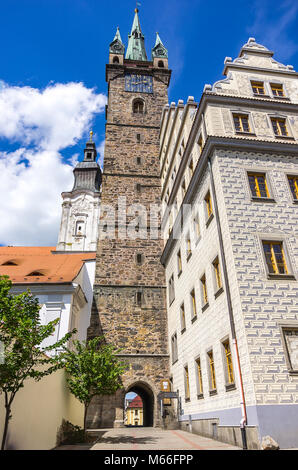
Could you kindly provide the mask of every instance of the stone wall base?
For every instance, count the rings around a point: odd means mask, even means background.
[[[191,423],[187,421],[179,422],[179,427],[181,430],[191,432],[195,434],[210,438],[242,448],[243,447],[240,426],[221,426],[218,424],[219,420],[213,419],[201,419],[199,420],[192,420]],[[247,445],[249,450],[256,450],[260,449],[259,435],[257,426],[247,426],[246,429]]]

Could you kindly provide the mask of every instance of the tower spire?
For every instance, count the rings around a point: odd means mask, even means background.
[[[127,50],[125,58],[131,60],[147,61],[147,58],[145,46],[145,38],[141,30],[141,28],[138,13],[138,9],[136,6],[135,10],[135,14],[131,31],[130,35],[127,37],[129,38]]]

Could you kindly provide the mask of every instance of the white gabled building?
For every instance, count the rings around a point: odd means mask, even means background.
[[[165,265],[168,288],[168,327],[171,352],[172,389],[179,392],[181,406],[179,418],[182,428],[240,445],[247,440],[248,448],[260,448],[263,437],[269,435],[283,448],[298,447],[298,303],[298,231],[297,227],[298,201],[298,73],[273,59],[273,53],[250,38],[236,59],[225,58],[224,79],[206,86],[198,105],[191,96],[185,105],[180,101],[165,108],[162,118],[160,136],[160,153],[162,188],[163,221],[165,244],[161,262]]]

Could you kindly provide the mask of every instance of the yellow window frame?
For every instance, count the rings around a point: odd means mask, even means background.
[[[208,192],[205,198],[206,205],[208,218],[213,214],[213,209],[212,205],[211,196],[210,192]]]
[[[205,274],[204,277],[203,275],[201,279],[203,294],[204,304],[207,304],[208,302],[208,297],[207,290],[206,279]]]
[[[216,385],[215,370],[214,360],[213,356],[213,352],[211,350],[209,353],[208,351],[209,363],[210,369],[211,387],[212,390],[216,389]]]
[[[219,290],[222,286],[220,270],[220,266],[218,258],[213,262],[213,263],[215,274],[216,281],[217,285],[217,287]]]
[[[281,242],[263,241],[263,246],[266,245],[270,245],[271,262],[274,273],[275,274],[281,274],[279,271],[278,267],[278,263],[276,259],[276,255],[274,249],[274,245],[279,245],[281,249],[282,258],[283,262],[283,268],[285,272],[285,275],[289,273],[287,265],[284,251],[283,247],[283,243]]]
[[[288,176],[288,180],[293,182],[293,191],[290,183],[290,188],[294,199],[298,199],[298,177],[296,176]],[[293,192],[294,189],[294,194]]]
[[[234,383],[234,374],[232,360],[232,355],[231,353],[229,341],[228,340],[223,343],[225,354],[226,362],[227,366],[228,382],[229,384]]]
[[[284,94],[283,85],[281,84],[270,84],[272,92],[274,96],[280,96],[284,97],[285,96]],[[281,93],[281,94],[279,93],[280,91]]]
[[[178,268],[178,273],[179,275],[182,271],[182,266],[181,251],[179,250],[177,254]]]
[[[257,196],[258,197],[262,197],[260,189],[258,177],[259,179],[260,177],[264,178],[264,182],[266,194],[266,197],[270,198],[270,195],[265,174],[257,173],[248,173],[248,176],[254,178],[255,189]]]
[[[289,135],[286,123],[286,119],[284,118],[271,118],[272,123],[275,123],[278,131],[275,135],[282,136],[287,136]],[[285,133],[283,133],[281,124],[282,126],[283,124],[285,131]],[[273,126],[274,131],[275,133],[275,130]]]
[[[252,81],[251,84],[254,94],[262,95],[266,95],[265,94],[264,82],[262,82]],[[262,92],[259,91],[261,90]]]
[[[236,120],[238,119],[239,121],[240,132],[250,133],[251,131],[249,123],[249,120],[248,115],[240,114],[233,114],[234,121],[237,133],[238,132],[235,121]],[[244,127],[243,123],[245,119],[247,122],[247,129],[249,130],[245,130],[245,125]]]
[[[185,394],[185,398],[188,399],[190,398],[190,391],[189,380],[189,376],[188,367],[186,366],[184,367],[185,379],[185,383],[186,387]]]
[[[193,289],[190,294],[192,302],[192,307],[193,317],[196,317],[197,315],[196,301],[195,294],[195,290]]]
[[[196,361],[197,369],[197,373],[199,389],[199,394],[202,394],[203,392],[203,383],[202,378],[201,363],[200,359],[197,359]]]

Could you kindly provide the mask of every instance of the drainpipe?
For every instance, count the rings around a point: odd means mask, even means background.
[[[231,299],[231,295],[228,280],[226,261],[224,250],[223,240],[219,216],[216,194],[213,175],[211,161],[208,157],[208,166],[210,174],[211,189],[213,200],[215,216],[218,232],[219,241],[222,263],[224,285],[226,292],[227,299],[230,324],[234,354],[234,356],[236,359],[236,373],[240,389],[241,401],[240,401],[242,417],[240,424],[241,434],[242,438],[243,448],[245,451],[247,448],[247,442],[246,433],[247,417],[245,399],[244,392],[238,348],[235,327],[232,304]]]

